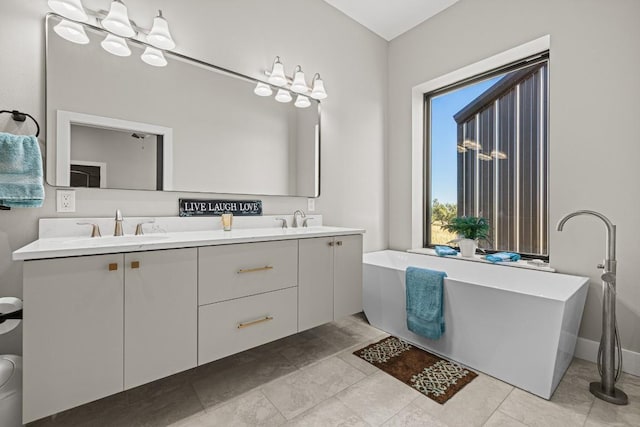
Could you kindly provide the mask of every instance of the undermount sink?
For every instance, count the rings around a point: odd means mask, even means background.
[[[141,244],[154,242],[169,238],[165,235],[126,235],[124,236],[110,236],[90,238],[84,238],[65,241],[64,243],[68,245],[78,245],[90,247],[94,247],[123,244]]]

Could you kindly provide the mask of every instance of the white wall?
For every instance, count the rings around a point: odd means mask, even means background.
[[[599,341],[601,312],[601,286],[596,266],[605,256],[605,228],[597,220],[581,217],[568,222],[563,233],[556,232],[554,226],[564,214],[580,209],[592,209],[605,213],[618,227],[618,318],[623,347],[636,352],[640,351],[640,264],[634,259],[640,252],[640,230],[637,225],[640,200],[637,184],[640,180],[640,140],[635,124],[640,116],[640,27],[637,21],[640,14],[640,2],[636,0],[603,1],[599,0],[464,0],[392,41],[389,46],[389,90],[388,109],[389,243],[391,248],[404,249],[411,247],[411,90],[414,86],[546,34],[551,36],[550,65],[550,191],[550,262],[558,271],[589,276],[592,280],[580,334],[584,338]]]
[[[162,9],[169,22],[180,52],[258,78],[263,70],[268,68],[276,55],[281,55],[289,74],[298,63],[309,71],[320,71],[330,96],[323,104],[321,197],[317,200],[316,209],[329,225],[365,227],[364,249],[370,251],[387,247],[385,176],[385,127],[387,43],[320,0],[182,0],[140,0],[128,2],[130,17],[143,27],[149,28],[158,9]],[[210,194],[163,193],[140,191],[77,189],[77,213],[64,215],[55,213],[55,190],[47,186],[47,198],[43,208],[0,211],[0,295],[22,296],[22,263],[10,261],[12,251],[37,238],[37,219],[41,217],[70,216],[111,216],[119,207],[125,216],[178,215],[178,197],[215,196]],[[0,58],[0,109],[21,109],[32,114],[44,125],[44,16],[48,8],[45,0],[1,0],[0,5]],[[262,197],[265,214],[291,213],[296,209],[306,209],[306,198]],[[0,352],[21,352],[21,333],[17,330],[0,338]],[[109,0],[83,0],[85,6],[92,9],[108,9]],[[15,130],[16,126],[0,116],[0,129]]]

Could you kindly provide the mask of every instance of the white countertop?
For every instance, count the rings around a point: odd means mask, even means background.
[[[110,236],[90,238],[85,235],[79,236],[75,234],[62,237],[47,237],[41,238],[13,252],[13,260],[30,260],[78,256],[182,248],[267,241],[347,235],[365,233],[363,229],[314,225],[308,227],[292,228],[271,227],[255,228],[235,228],[229,232],[219,229],[148,233],[141,236],[134,236],[125,232],[125,236],[119,237]],[[41,237],[43,227],[41,222]],[[57,221],[49,219],[44,221]]]

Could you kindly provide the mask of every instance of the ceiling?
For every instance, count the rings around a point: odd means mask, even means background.
[[[339,0],[323,0],[380,36],[389,41],[452,5],[460,0]]]

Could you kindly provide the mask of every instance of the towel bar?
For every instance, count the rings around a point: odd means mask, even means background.
[[[8,113],[11,114],[13,120],[19,122],[23,122],[25,121],[27,117],[31,118],[34,123],[35,123],[37,130],[35,136],[38,137],[40,132],[40,128],[39,124],[36,119],[32,116],[30,114],[21,112],[17,110],[0,110],[0,114],[4,113]]]

